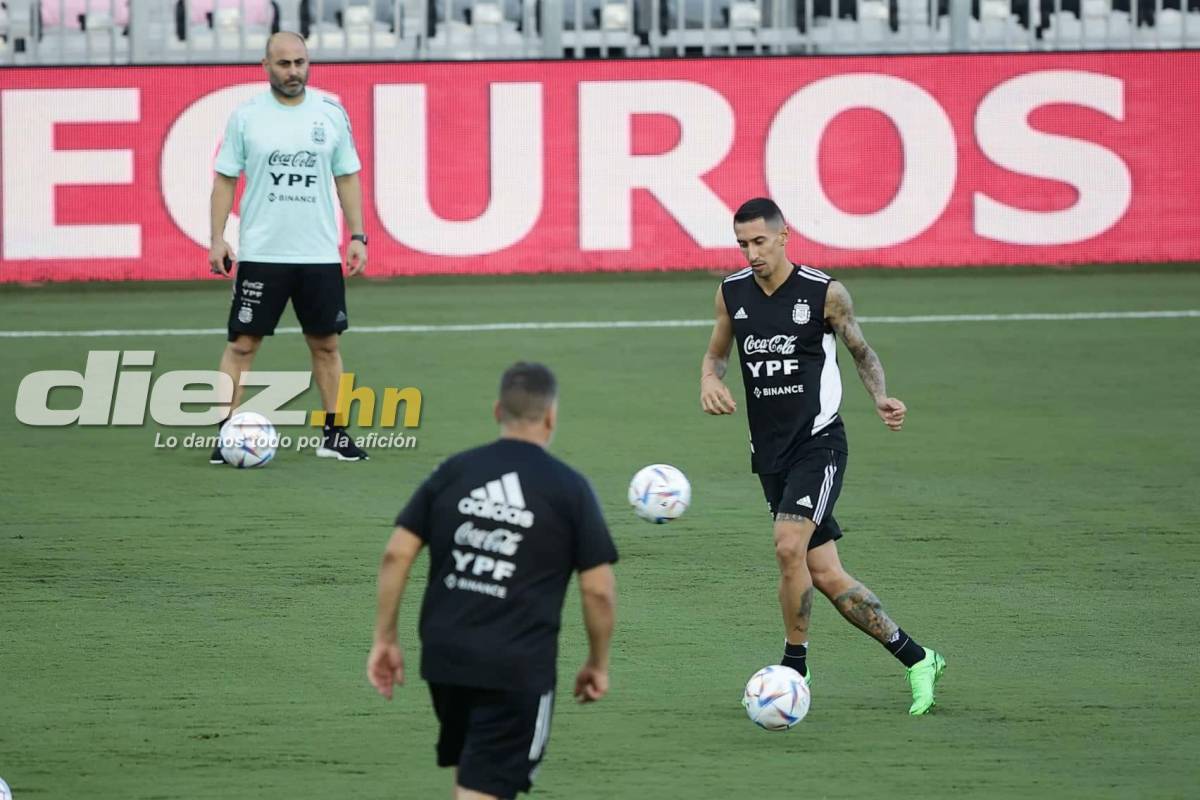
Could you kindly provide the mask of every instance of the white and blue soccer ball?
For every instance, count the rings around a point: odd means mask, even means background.
[[[789,729],[801,721],[807,714],[810,704],[810,691],[803,678],[796,670],[780,665],[771,665],[761,669],[750,678],[745,687],[742,702],[748,716],[757,726],[769,731],[780,731]]]
[[[658,524],[666,523],[680,517],[690,505],[691,489],[689,481],[679,469],[667,464],[652,464],[641,469],[636,473],[631,481],[628,492],[629,501],[638,516],[645,520]]]
[[[275,455],[279,442],[279,436],[273,424],[263,415],[253,412],[241,412],[231,417],[222,427],[220,433],[221,454],[227,463],[239,468],[261,467],[270,462]]]
[[[11,790],[7,783],[0,777],[0,800],[12,800],[12,795]]]

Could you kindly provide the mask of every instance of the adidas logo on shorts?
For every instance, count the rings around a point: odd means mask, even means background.
[[[534,514],[525,508],[525,501],[517,472],[510,472],[503,475],[497,480],[488,481],[484,486],[472,490],[469,496],[460,500],[457,507],[460,513],[488,520],[516,525],[529,529],[534,523]]]

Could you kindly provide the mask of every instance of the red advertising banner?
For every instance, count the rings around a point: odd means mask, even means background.
[[[362,163],[371,270],[375,274],[736,268],[742,264],[731,229],[731,213],[744,199],[765,194],[777,200],[790,222],[792,259],[823,267],[866,265],[908,266],[1200,260],[1200,52],[1069,54],[316,65],[309,84],[336,95],[348,110]],[[0,281],[205,279],[213,162],[230,112],[267,85],[258,66],[0,69]],[[236,218],[227,236],[236,248]]]

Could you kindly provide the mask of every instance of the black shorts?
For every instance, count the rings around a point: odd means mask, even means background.
[[[228,340],[233,341],[241,334],[272,336],[289,298],[303,333],[322,336],[341,333],[348,328],[344,281],[340,264],[284,264],[244,261],[237,264],[228,324]]]
[[[842,532],[832,513],[840,493],[847,462],[846,453],[828,449],[814,449],[805,455],[787,471],[758,475],[772,516],[780,513],[795,514],[811,519],[817,526],[808,545],[810,550],[827,542],[842,538]]]
[[[437,762],[440,767],[458,766],[457,784],[462,787],[501,798],[512,798],[519,792],[528,792],[545,752],[553,709],[554,691],[543,693],[498,690],[430,683],[429,687],[440,728],[437,750]]]

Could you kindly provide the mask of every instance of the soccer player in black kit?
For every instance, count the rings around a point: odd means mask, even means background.
[[[615,592],[612,567],[618,556],[592,489],[584,477],[547,452],[557,421],[556,380],[545,366],[521,362],[504,372],[494,412],[502,433],[496,442],[448,457],[417,490],[399,516],[380,568],[375,638],[366,669],[371,682],[387,699],[404,678],[403,659],[397,640],[397,612],[411,566],[422,546],[430,550],[429,578],[420,615],[421,676],[428,682],[440,728],[437,765],[456,767],[454,797],[460,800],[508,799],[529,788],[545,751],[553,711],[557,641],[564,597],[571,574],[578,570],[590,654],[576,677],[573,694],[581,702],[595,702],[607,693],[609,649],[614,620]]]
[[[750,266],[725,278],[715,296],[716,320],[701,371],[701,405],[706,414],[734,414],[737,405],[723,380],[732,346],[737,345],[745,390],[753,472],[758,473],[774,522],[775,553],[781,576],[779,596],[786,632],[783,663],[811,680],[807,662],[808,634],[813,586],[829,599],[845,619],[884,645],[905,667],[912,694],[911,715],[924,715],[935,705],[934,689],[946,666],[941,654],[921,646],[890,618],[873,592],[844,571],[835,542],[843,536],[833,513],[847,465],[847,440],[840,415],[841,383],[837,362],[835,335],[846,345],[881,420],[893,431],[900,431],[906,415],[906,405],[887,394],[883,366],[862,335],[846,287],[821,271],[791,263],[786,253],[788,231],[779,207],[768,198],[755,198],[744,203],[734,215],[734,233]]]

